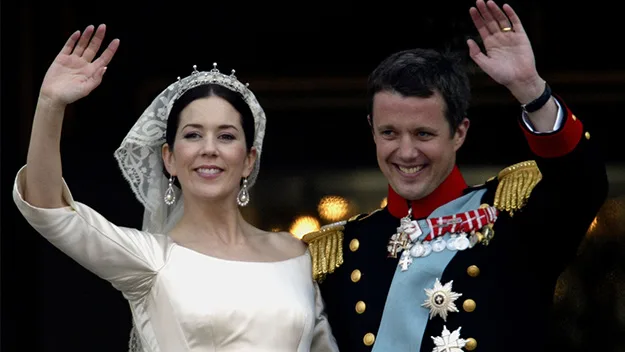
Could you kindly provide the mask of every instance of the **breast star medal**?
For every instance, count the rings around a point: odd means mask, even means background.
[[[438,315],[446,322],[447,316],[449,312],[459,312],[459,311],[454,302],[463,294],[456,293],[452,291],[452,286],[453,280],[443,285],[440,282],[438,278],[437,278],[433,288],[429,289],[424,289],[427,296],[427,298],[422,306],[430,309],[430,320]]]
[[[466,345],[467,341],[461,338],[460,337],[460,333],[461,327],[452,332],[450,332],[444,325],[442,335],[438,337],[432,337],[435,345],[433,352],[463,352],[462,348]]]

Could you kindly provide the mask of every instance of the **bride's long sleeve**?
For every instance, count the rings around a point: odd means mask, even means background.
[[[337,344],[333,335],[331,327],[324,312],[324,303],[317,282],[314,283],[315,289],[315,299],[316,317],[311,348],[311,352],[335,352],[339,351]]]
[[[156,273],[164,265],[168,238],[162,235],[151,234],[134,229],[117,226],[109,221],[96,211],[84,204],[75,202],[67,186],[63,180],[63,199],[69,206],[51,209],[35,207],[24,200],[23,194],[27,167],[23,166],[16,176],[13,191],[13,199],[22,215],[33,228],[56,247],[81,265],[101,278],[108,281],[128,298],[139,298],[148,292]]]

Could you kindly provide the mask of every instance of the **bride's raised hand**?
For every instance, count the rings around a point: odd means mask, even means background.
[[[72,103],[90,94],[101,82],[107,66],[113,57],[119,45],[119,39],[114,39],[97,59],[94,59],[102,44],[107,27],[103,24],[95,30],[93,25],[88,26],[83,32],[77,31],[72,34],[49,68],[43,80],[40,92],[40,98],[59,106],[64,106]]]

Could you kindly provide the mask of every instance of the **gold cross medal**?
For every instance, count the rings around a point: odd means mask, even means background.
[[[387,250],[389,254],[388,257],[393,258],[397,258],[397,255],[402,251],[410,249],[412,240],[413,242],[423,233],[417,221],[410,219],[411,210],[409,210],[409,214],[400,220],[400,225],[397,229],[397,233],[392,235],[387,246]]]
[[[408,238],[406,234],[402,231],[400,226],[397,233],[392,235],[387,246],[388,257],[393,258],[397,258],[397,254],[401,252],[407,246],[408,242]]]

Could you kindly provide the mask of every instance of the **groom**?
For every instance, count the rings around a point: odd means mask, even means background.
[[[313,273],[319,282],[328,317],[341,351],[537,351],[548,351],[547,318],[557,277],[576,253],[576,249],[607,195],[607,175],[594,141],[582,122],[550,88],[537,72],[531,45],[519,19],[511,7],[478,0],[470,15],[484,43],[485,54],[472,39],[468,41],[470,56],[491,78],[508,89],[518,102],[521,110],[518,121],[534,157],[507,167],[482,185],[469,188],[456,164],[456,153],[465,140],[470,124],[466,116],[470,94],[467,74],[457,61],[441,53],[422,48],[393,53],[372,72],[368,85],[370,101],[369,117],[379,165],[388,182],[388,206],[368,214],[364,214],[304,236],[313,257]],[[498,146],[484,145],[483,152],[487,158],[490,149]]]

